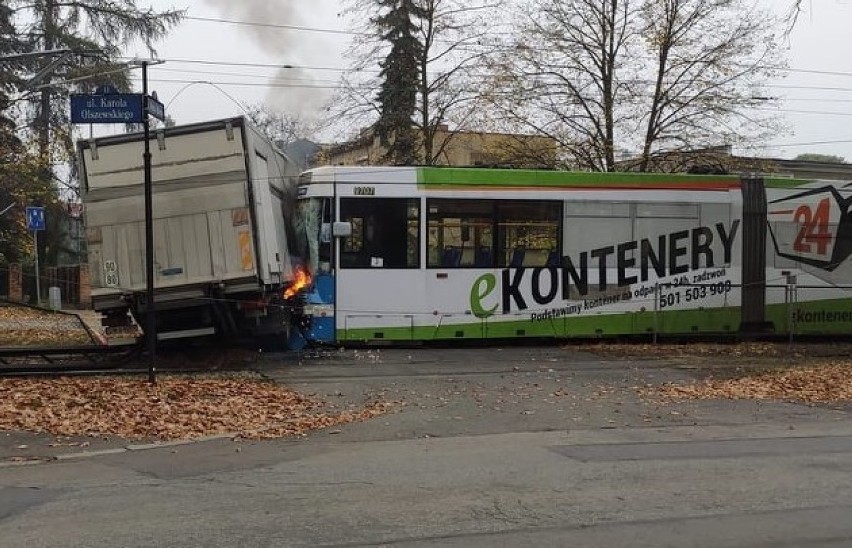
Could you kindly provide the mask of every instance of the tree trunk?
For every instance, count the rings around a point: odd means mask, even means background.
[[[50,141],[50,132],[51,90],[49,86],[50,78],[48,75],[48,85],[41,90],[40,97],[40,109],[38,123],[38,139],[40,160],[44,169],[49,169],[51,164]],[[55,0],[45,0],[45,9],[43,29],[44,35],[44,48],[47,52],[55,48]]]
[[[647,172],[650,164],[651,150],[654,142],[657,129],[656,127],[660,114],[660,108],[663,80],[668,62],[668,48],[664,46],[660,50],[658,59],[659,59],[657,75],[648,121],[639,170],[641,172]]]

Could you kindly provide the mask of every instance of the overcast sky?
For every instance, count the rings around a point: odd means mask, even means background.
[[[292,112],[320,106],[331,91],[322,87],[333,87],[347,63],[342,54],[349,39],[347,35],[201,21],[189,19],[158,45],[158,56],[168,62],[150,70],[151,88],[157,90],[160,100],[168,106],[168,113],[180,124],[242,114],[242,105],[263,103]],[[790,131],[769,143],[761,155],[789,158],[804,152],[835,154],[852,161],[852,38],[848,29],[852,19],[852,0],[805,0],[806,13],[801,16],[789,40],[789,72],[787,78],[770,88],[771,95],[786,98],[780,107]],[[193,2],[188,11],[190,17],[213,18],[327,29],[345,30],[346,22],[338,16],[340,0],[205,0]],[[149,5],[159,10],[186,5],[172,0],[151,0]],[[238,65],[291,65],[294,69]],[[765,0],[768,5],[780,5],[782,0]],[[841,74],[822,74],[804,71],[821,71]],[[821,144],[810,144],[825,141],[847,141]],[[127,54],[144,54],[141,49]],[[191,83],[205,80],[211,84]]]

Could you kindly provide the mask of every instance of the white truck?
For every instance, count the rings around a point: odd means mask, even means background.
[[[291,308],[283,294],[300,275],[292,254],[295,243],[291,222],[298,175],[296,165],[243,117],[151,130],[155,292],[158,340],[219,334],[225,336],[264,336],[286,340],[291,324]],[[94,310],[103,313],[106,327],[119,327],[129,323],[128,312],[143,326],[146,304],[143,134],[136,133],[81,140],[78,146]]]

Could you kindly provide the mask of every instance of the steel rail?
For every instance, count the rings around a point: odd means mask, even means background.
[[[48,374],[71,373],[82,371],[98,371],[107,372],[117,370],[129,364],[132,360],[140,355],[141,349],[140,344],[123,344],[121,345],[98,345],[52,346],[29,346],[0,348],[0,376],[15,376],[29,374]]]

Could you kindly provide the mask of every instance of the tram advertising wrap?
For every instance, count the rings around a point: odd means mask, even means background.
[[[852,332],[852,276],[848,259],[852,251],[851,184],[840,182],[660,174],[602,174],[511,170],[432,168],[328,167],[303,173],[299,192],[314,282],[328,289],[308,294],[313,340],[330,342],[394,340],[403,341],[528,337],[583,337],[660,334],[726,333],[827,334]]]

